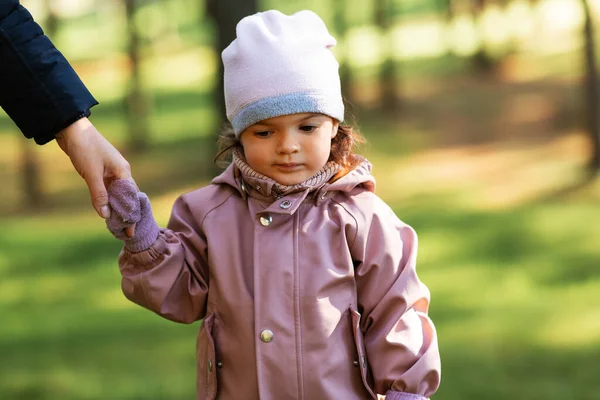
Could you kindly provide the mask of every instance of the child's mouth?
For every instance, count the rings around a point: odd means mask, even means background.
[[[288,171],[293,171],[298,169],[301,168],[301,164],[291,163],[285,163],[281,164],[275,164],[275,167],[281,170]]]

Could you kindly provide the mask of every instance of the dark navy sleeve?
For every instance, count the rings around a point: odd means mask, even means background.
[[[87,89],[65,58],[54,46],[26,9],[20,5],[18,0],[0,0],[0,105],[27,138],[33,138],[37,144],[44,144],[54,139],[55,134],[79,119],[90,114],[89,109],[98,103]]]

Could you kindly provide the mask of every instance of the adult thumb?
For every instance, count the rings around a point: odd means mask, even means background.
[[[101,176],[96,176],[92,175],[86,180],[89,190],[93,206],[97,212],[99,216],[105,219],[109,218],[111,213],[108,198],[108,194],[103,180]]]

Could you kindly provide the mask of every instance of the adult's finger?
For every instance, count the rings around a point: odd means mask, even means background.
[[[102,174],[97,172],[95,173],[90,173],[84,177],[89,190],[93,206],[101,218],[106,219],[110,217],[111,211],[109,206],[108,195],[104,182]]]

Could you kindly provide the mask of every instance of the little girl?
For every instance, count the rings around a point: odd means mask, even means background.
[[[108,190],[113,213],[107,224],[112,233],[125,243],[119,258],[123,290],[128,299],[170,320],[185,323],[203,320],[197,339],[197,399],[248,400],[329,399],[360,400],[386,395],[387,400],[425,400],[435,392],[440,382],[440,362],[434,326],[428,317],[429,293],[415,273],[417,237],[374,192],[375,183],[369,162],[351,151],[358,134],[343,124],[344,114],[337,63],[330,49],[336,42],[317,15],[307,10],[288,16],[275,10],[245,17],[237,26],[237,37],[223,53],[226,108],[233,132],[223,135],[221,157],[232,155],[233,163],[208,186],[178,197],[166,230],[156,226],[147,196],[126,180],[115,181]],[[129,239],[123,229],[135,224],[135,235]]]

